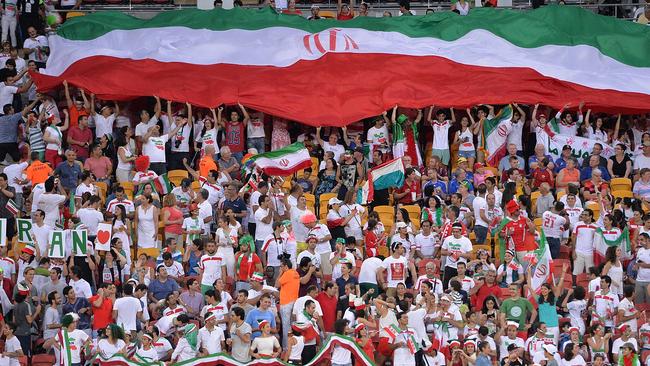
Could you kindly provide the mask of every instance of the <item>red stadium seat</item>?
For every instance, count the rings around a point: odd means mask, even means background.
[[[37,354],[32,356],[32,366],[50,366],[54,364],[56,360],[54,355],[46,354]]]

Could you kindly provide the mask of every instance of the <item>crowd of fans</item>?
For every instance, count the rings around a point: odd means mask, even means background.
[[[299,366],[310,362],[332,334],[351,336],[376,365],[650,365],[650,329],[645,310],[650,308],[650,139],[647,115],[600,115],[580,105],[557,111],[547,107],[512,104],[515,110],[507,138],[507,154],[494,166],[487,166],[481,125],[502,107],[481,105],[461,111],[433,106],[419,111],[394,107],[382,115],[338,128],[309,126],[250,110],[241,104],[204,109],[151,97],[127,102],[106,101],[66,83],[57,93],[39,94],[26,72],[43,67],[49,51],[38,3],[4,1],[2,20],[0,148],[0,218],[6,219],[7,246],[0,247],[0,323],[4,344],[0,362],[13,365],[51,353],[60,360],[62,348],[69,351],[72,365],[121,354],[140,363],[177,362],[225,352],[240,363],[271,356]],[[242,169],[246,158],[302,141],[312,157],[312,166],[288,177],[253,175]],[[398,157],[406,168],[403,186],[374,191],[374,201],[360,205],[357,194],[371,169]],[[598,140],[590,156],[575,158],[568,144],[555,159],[548,148],[549,120],[555,115],[561,134]],[[545,235],[553,258],[553,274],[538,290],[532,289],[533,253],[538,244],[525,241],[528,233]],[[72,252],[68,242],[64,258],[49,258],[50,231],[63,229],[69,243],[71,230],[88,230],[87,254]],[[624,256],[620,246],[611,246],[602,261],[595,254],[594,239],[598,229],[612,242],[629,232],[631,257]],[[339,345],[328,350],[327,361],[334,365],[352,365],[353,350]],[[17,241],[16,217],[32,219],[31,244]],[[99,224],[111,225],[110,250],[96,250]],[[4,19],[18,13],[21,33],[28,35],[18,51],[12,23]],[[354,17],[354,10],[341,3],[338,18]],[[397,135],[405,137],[407,149],[395,149]],[[168,192],[159,183],[166,176],[175,186]],[[603,145],[614,146],[614,156],[603,156]],[[505,239],[509,248],[501,255],[498,242]],[[513,222],[496,231],[504,216]],[[59,336],[64,328],[70,341],[66,343]]]

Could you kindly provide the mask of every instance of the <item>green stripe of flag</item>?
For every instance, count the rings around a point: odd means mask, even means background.
[[[455,41],[471,31],[481,29],[488,31],[521,48],[533,48],[548,45],[560,45],[567,46],[586,45],[595,47],[603,54],[631,66],[650,67],[650,27],[594,14],[578,7],[556,6],[547,6],[533,11],[523,12],[503,9],[483,8],[473,9],[468,16],[460,17],[451,12],[440,12],[424,16],[383,18],[359,17],[349,21],[323,20],[312,22],[297,16],[278,15],[268,8],[258,10],[237,8],[231,10],[217,9],[209,11],[193,9],[161,13],[149,20],[139,19],[119,12],[100,12],[68,20],[56,33],[62,37],[73,40],[90,40],[117,29],[124,30],[144,28],[181,27],[219,31],[233,29],[257,30],[269,27],[287,27],[299,29],[312,33],[317,33],[330,28],[361,28],[373,31],[398,32],[413,38],[432,37],[447,41]]]

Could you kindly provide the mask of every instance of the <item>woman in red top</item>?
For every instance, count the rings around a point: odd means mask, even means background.
[[[165,238],[175,238],[177,243],[180,243],[182,239],[183,212],[177,207],[175,195],[169,194],[164,197],[164,206],[162,210]]]
[[[350,6],[350,5],[346,3],[342,3],[342,0],[338,0],[337,20],[349,20],[354,18],[354,11]]]
[[[250,119],[249,115],[245,108],[242,104],[238,103],[240,109],[244,119],[240,122],[240,116],[238,112],[234,110],[231,112],[230,121],[225,122],[225,128],[226,132],[225,139],[225,145],[229,147],[234,157],[239,161],[241,161],[243,157],[244,145],[246,140],[244,132]]]
[[[373,342],[370,336],[369,331],[364,324],[357,324],[354,329],[355,329],[355,334],[357,337],[357,342],[362,348],[367,357],[374,363],[375,361],[374,356],[375,350]]]
[[[377,251],[378,247],[386,245],[386,235],[382,232],[380,236],[375,233],[375,229],[378,223],[377,219],[370,218],[367,223],[367,229],[365,237],[365,241],[366,257],[373,257],[377,256]]]
[[[540,185],[545,182],[549,184],[550,187],[554,187],[555,181],[552,168],[549,167],[549,161],[546,157],[537,163],[538,167],[531,172],[531,175],[533,179],[533,187],[538,189]]]

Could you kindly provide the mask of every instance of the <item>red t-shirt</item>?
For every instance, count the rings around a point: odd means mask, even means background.
[[[491,295],[497,298],[500,292],[500,288],[496,282],[490,287],[487,283],[483,284],[476,294],[472,297],[473,301],[472,303],[474,310],[479,310],[483,307],[483,303],[486,298]]]
[[[237,275],[237,280],[242,281],[248,281],[253,273],[255,272],[255,266],[259,263],[261,264],[259,257],[253,253],[251,262],[249,263],[248,257],[248,253],[238,253],[235,259],[235,263],[238,263],[240,257],[242,257],[239,267],[239,272]]]
[[[514,220],[505,225],[503,229],[504,234],[507,229],[511,228],[514,230],[510,237],[515,247],[515,251],[528,251],[536,249],[534,237],[528,230],[528,221],[525,217],[521,216],[516,220]]]
[[[353,12],[351,12],[346,15],[341,13],[340,12],[337,16],[337,20],[350,20],[354,18],[354,16]]]
[[[243,152],[244,150],[245,137],[244,134],[244,127],[243,123],[239,121],[237,122],[228,121],[226,124],[226,134],[225,138],[226,140],[226,144],[230,149],[232,153],[239,152]]]
[[[99,297],[99,295],[94,295],[88,299],[92,306],[92,311],[94,316],[93,320],[92,327],[95,330],[103,329],[113,322],[112,314],[113,306],[112,300],[108,298],[104,298],[100,307],[96,307],[92,305]]]
[[[326,332],[334,332],[334,324],[336,320],[336,311],[338,299],[336,295],[331,297],[324,292],[320,292],[315,299],[320,305],[323,312],[322,318],[324,327]]]
[[[551,173],[548,169],[538,169],[533,172],[532,177],[533,175],[533,186],[537,188],[544,182],[548,183],[551,187],[554,187],[555,181]]]
[[[400,199],[398,203],[407,204],[414,204],[417,202],[417,198],[420,194],[421,190],[421,185],[415,180],[410,183],[407,181],[405,181],[402,187],[398,191],[399,194],[406,192],[407,189],[410,189],[410,193],[407,194]],[[415,192],[416,199],[413,198]]]
[[[77,109],[76,105],[73,104],[69,109],[69,113],[70,121],[69,119],[69,124],[70,128],[78,126],[78,120],[80,116],[87,116],[90,114],[82,107],[81,109]]]
[[[68,137],[76,141],[81,142],[87,142],[90,144],[92,141],[92,131],[88,128],[80,129],[76,126],[74,126],[69,128],[68,133]],[[76,152],[78,158],[86,159],[89,155],[89,148],[80,146],[75,144],[70,144],[71,149]]]

